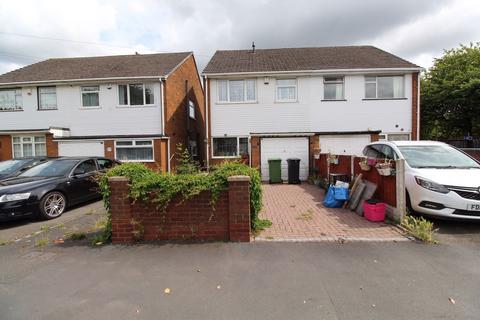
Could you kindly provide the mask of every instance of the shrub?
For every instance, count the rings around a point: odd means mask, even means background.
[[[422,217],[417,218],[413,216],[409,215],[405,215],[400,225],[406,230],[408,234],[424,242],[429,243],[437,243],[434,237],[435,232],[433,223],[429,221]]]
[[[146,167],[142,164],[134,163],[127,163],[114,167],[99,179],[99,184],[106,209],[109,210],[109,197],[110,193],[108,185],[108,178],[114,176],[125,176],[130,182],[130,197],[135,200],[140,200],[156,204],[159,210],[164,211],[176,196],[180,196],[182,200],[187,200],[204,191],[211,191],[211,202],[213,209],[221,191],[228,187],[228,177],[236,175],[246,175],[250,177],[250,191],[251,225],[253,230],[262,229],[272,224],[267,220],[259,220],[258,215],[262,207],[262,194],[260,174],[257,170],[239,162],[226,162],[213,168],[211,173],[185,173],[180,174],[160,173],[154,172]],[[108,216],[108,223],[105,229],[105,240],[111,239],[111,226],[110,217]]]
[[[178,160],[179,164],[176,167],[176,173],[179,174],[193,174],[200,173],[200,165],[198,161],[193,160],[189,152],[186,148],[184,148],[182,144],[178,144],[176,153]]]

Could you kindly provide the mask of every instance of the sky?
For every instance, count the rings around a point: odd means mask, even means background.
[[[444,50],[480,40],[480,2],[476,0],[360,0],[346,0],[326,1],[304,0],[287,1],[279,0],[167,0],[84,0],[80,1],[66,0],[0,0],[0,74],[49,58],[164,52],[193,51],[201,72],[217,49],[250,49],[253,40],[258,48],[330,46],[341,45],[374,45],[426,68],[432,67],[434,58],[440,57]]]

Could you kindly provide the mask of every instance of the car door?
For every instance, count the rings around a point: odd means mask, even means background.
[[[94,159],[89,159],[83,161],[76,166],[73,170],[70,177],[68,184],[69,184],[69,192],[68,196],[71,204],[76,204],[93,199],[98,196],[98,188],[97,184],[95,180],[95,175],[97,172],[97,167],[96,163]]]

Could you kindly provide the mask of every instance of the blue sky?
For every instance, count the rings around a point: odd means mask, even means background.
[[[0,74],[51,57],[88,56],[176,51],[194,51],[200,68],[204,67],[216,49],[248,49],[254,40],[258,48],[371,44],[425,67],[431,66],[434,57],[439,57],[444,49],[455,47],[460,44],[480,41],[480,6],[476,0],[444,0],[430,1],[408,0],[397,1],[363,0],[312,1],[308,0],[285,1],[279,0],[234,0],[226,1],[204,0],[141,1],[109,0],[60,1],[54,0],[18,0],[0,2]]]

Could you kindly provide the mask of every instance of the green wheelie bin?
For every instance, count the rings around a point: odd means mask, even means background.
[[[270,158],[268,159],[269,169],[269,183],[273,184],[274,183],[282,183],[281,174],[281,161],[283,161],[279,158]]]

